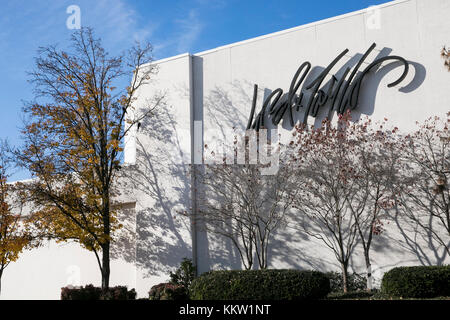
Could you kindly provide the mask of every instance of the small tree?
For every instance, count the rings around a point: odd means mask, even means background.
[[[224,158],[223,163],[205,165],[203,170],[196,170],[199,184],[202,188],[199,193],[199,207],[198,220],[208,231],[231,240],[233,244],[239,253],[244,268],[249,271],[254,265],[254,256],[256,256],[259,269],[267,269],[269,260],[268,253],[269,245],[274,233],[285,220],[285,214],[292,202],[291,198],[287,197],[290,191],[289,182],[289,169],[281,163],[277,164],[279,169],[266,176],[265,170],[269,166],[259,163],[250,165],[248,153],[244,164],[227,164]],[[245,150],[248,150],[248,140],[244,138]],[[267,152],[280,152],[269,147]]]
[[[177,285],[182,285],[187,291],[190,287],[190,286],[196,275],[196,268],[193,264],[192,260],[187,258],[183,258],[183,259],[180,266],[174,273],[170,272],[170,283]]]
[[[357,173],[354,177],[357,186],[356,193],[356,199],[359,203],[360,210],[356,212],[351,204],[349,206],[354,217],[359,236],[359,241],[363,249],[366,267],[367,287],[368,292],[372,289],[372,276],[370,251],[374,235],[379,235],[383,230],[383,220],[388,219],[384,212],[393,207],[394,203],[393,198],[395,193],[394,190],[399,178],[398,173],[401,167],[400,147],[399,138],[396,127],[391,130],[387,129],[387,118],[375,127],[369,118],[350,125],[347,129],[351,131],[354,138],[355,147],[353,150],[354,163]]]
[[[402,171],[402,182],[400,191],[396,198],[400,210],[404,217],[408,218],[442,247],[450,256],[450,192],[448,182],[450,178],[450,134],[449,129],[450,113],[447,113],[447,119],[436,117],[428,119],[413,133],[404,138],[404,167]]]
[[[72,35],[72,53],[61,51],[52,46],[40,49],[35,71],[31,73],[31,83],[35,85],[37,98],[44,97],[44,103],[31,103],[23,107],[27,122],[23,131],[24,147],[16,153],[20,164],[31,172],[34,179],[24,185],[32,202],[37,223],[41,229],[45,229],[49,236],[63,241],[74,240],[95,254],[101,274],[103,290],[109,287],[110,272],[110,247],[114,232],[121,226],[112,207],[112,198],[116,189],[124,138],[128,131],[150,113],[161,99],[157,99],[154,105],[145,106],[147,111],[140,115],[134,112],[133,104],[140,87],[148,82],[155,70],[151,63],[151,47],[137,45],[123,55],[111,58],[103,48],[100,41],[95,38],[91,29],[82,29]],[[122,90],[115,89],[122,79],[133,75],[131,85]]]
[[[300,193],[293,200],[296,211],[294,218],[294,223],[299,224],[302,231],[314,238],[321,240],[333,253],[340,265],[342,270],[344,293],[348,288],[348,268],[350,258],[356,244],[358,233],[358,226],[354,214],[359,215],[364,209],[357,196],[358,186],[355,179],[358,173],[355,169],[354,162],[355,138],[347,128],[349,124],[349,114],[340,115],[337,125],[333,125],[330,121],[325,121],[320,128],[297,127],[291,145],[291,153],[290,166],[296,169],[291,178],[295,187],[292,187]]]
[[[301,195],[294,202],[303,220],[302,229],[308,234],[323,241],[332,251],[341,265],[344,291],[348,289],[347,270],[350,256],[359,241],[363,249],[366,267],[367,289],[372,290],[372,283],[370,251],[374,235],[379,235],[383,230],[383,220],[386,219],[385,211],[393,206],[393,188],[398,179],[398,172],[400,168],[399,139],[396,128],[390,130],[386,128],[387,120],[374,126],[369,118],[350,123],[351,113],[340,115],[336,125],[326,120],[321,128],[308,130],[304,127],[298,127],[294,139],[291,144],[292,163],[297,169],[296,173],[292,176]]]
[[[31,244],[31,234],[27,227],[28,221],[20,215],[21,203],[20,198],[14,192],[14,186],[7,183],[8,174],[8,170],[10,170],[10,160],[8,157],[8,149],[5,142],[0,141],[0,295],[1,293],[1,282],[4,271],[9,264],[17,260],[21,252]],[[16,201],[12,206],[8,203],[12,201]],[[12,213],[14,209],[18,210],[18,213]]]

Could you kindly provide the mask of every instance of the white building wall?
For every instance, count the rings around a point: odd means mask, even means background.
[[[387,84],[397,79],[403,71],[403,67],[387,67],[367,77],[363,85],[357,110],[376,121],[385,118],[405,132],[413,130],[416,122],[435,115],[443,116],[449,111],[450,101],[449,87],[450,77],[439,56],[440,50],[448,41],[450,2],[445,0],[409,0],[391,2],[373,9],[360,11],[203,52],[195,55],[195,64],[201,65],[201,72],[194,72],[194,80],[202,84],[205,145],[210,145],[224,138],[223,130],[235,127],[244,130],[250,113],[254,82],[260,86],[256,113],[260,110],[264,98],[273,90],[281,88],[287,93],[292,78],[300,64],[306,61],[321,68],[318,72],[310,71],[313,75],[318,73],[346,48],[350,50],[332,70],[323,84],[334,74],[341,75],[347,62],[353,67],[374,41],[378,45],[359,69],[363,69],[377,57],[392,55],[403,56],[410,64],[410,70],[406,79],[396,87],[387,88]],[[383,235],[376,238],[372,253],[374,274],[379,279],[383,272],[397,265],[442,263],[445,257],[442,250],[435,251],[429,248],[428,239],[416,238],[410,226],[397,227],[396,222],[391,222]],[[294,230],[284,230],[279,233],[272,245],[270,268],[313,268],[323,270],[338,267],[332,254],[322,243],[304,237],[301,233]],[[204,249],[208,243],[199,243],[199,266],[201,271],[219,267],[238,267],[239,261],[228,246],[215,248],[209,243],[209,250]],[[279,124],[279,132],[286,142],[290,135],[289,121]],[[364,272],[362,259],[353,262],[352,268],[359,273]],[[309,116],[309,124],[320,122]],[[353,257],[363,257],[360,252]]]
[[[128,138],[125,159],[136,159],[125,167],[129,177],[123,182],[128,194],[122,201],[128,204],[123,219],[127,221],[127,229],[122,238],[127,244],[112,265],[111,284],[124,284],[137,289],[139,296],[144,297],[152,285],[167,280],[169,272],[178,266],[182,258],[192,256],[191,223],[180,213],[191,210],[192,183],[188,168],[191,162],[194,121],[202,121],[204,144],[212,145],[225,137],[227,129],[245,129],[250,111],[254,83],[259,85],[257,113],[266,95],[280,86],[286,93],[295,72],[301,63],[309,60],[313,67],[325,68],[343,49],[348,48],[349,52],[330,73],[340,75],[348,60],[354,64],[374,41],[378,45],[361,68],[373,61],[376,56],[399,55],[410,61],[410,74],[401,84],[393,88],[385,87],[402,73],[402,67],[388,67],[367,77],[361,92],[359,110],[376,121],[386,117],[403,131],[414,130],[416,121],[448,112],[450,103],[450,76],[438,54],[442,46],[450,43],[450,0],[403,0],[392,2],[367,10],[359,11],[192,55],[186,54],[155,62],[159,69],[154,82],[141,90],[137,107],[145,109],[156,95],[164,94],[164,102],[136,133],[136,139]],[[26,253],[5,271],[2,298],[41,298],[58,299],[60,290],[72,275],[70,270],[80,270],[80,283],[100,285],[100,277],[94,255],[80,248],[75,244],[63,245],[50,244],[42,248]],[[374,276],[380,278],[383,272],[397,265],[434,264],[450,261],[441,251],[430,248],[427,239],[416,238],[411,226],[398,226],[392,221],[373,245],[373,264]],[[284,230],[277,234],[270,253],[270,267],[329,270],[338,267],[332,254],[320,243],[306,238],[299,232]],[[197,260],[200,272],[215,268],[240,268],[240,261],[231,244],[197,230],[194,238],[197,242]],[[353,261],[352,268],[357,272],[364,272],[362,261]],[[290,132],[285,124],[280,123],[279,132],[286,138]],[[310,117],[309,123],[316,121]]]
[[[129,173],[126,188],[131,190],[136,202],[136,226],[137,236],[136,255],[137,271],[136,288],[141,296],[146,296],[152,285],[168,280],[168,273],[178,266],[184,257],[191,258],[190,222],[182,218],[182,213],[190,207],[190,188],[189,165],[191,158],[191,59],[190,55],[186,54],[158,62],[158,76],[149,87],[142,88],[137,103],[138,109],[146,111],[148,104],[153,105],[155,96],[162,97],[161,103],[155,110],[152,116],[142,122],[136,138],[136,164],[128,168]]]

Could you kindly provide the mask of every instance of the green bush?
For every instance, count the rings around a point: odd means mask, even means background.
[[[177,285],[181,285],[188,290],[191,284],[195,277],[196,273],[196,269],[191,260],[187,258],[184,258],[181,263],[180,267],[175,271],[175,273],[170,272],[170,283]]]
[[[82,287],[75,288],[69,287],[63,287],[61,290],[61,300],[136,300],[136,292],[134,289],[128,290],[126,286],[121,286],[111,287],[107,290],[103,290],[99,287],[96,287],[91,284]]]
[[[357,291],[366,290],[367,286],[367,281],[365,277],[356,273],[348,274],[348,291],[351,292]],[[330,281],[331,292],[334,293],[343,292],[343,286],[342,273],[338,272],[327,272],[326,274]]]
[[[100,297],[100,300],[135,300],[136,298],[137,293],[136,293],[135,289],[128,290],[126,286],[114,286],[116,287],[112,287],[105,291],[103,291]]]
[[[330,291],[330,282],[326,275],[320,272],[314,271],[284,270],[250,270],[246,271],[211,271],[200,276],[193,281],[190,288],[190,298],[194,300],[294,300],[317,299],[324,298]]]
[[[186,290],[184,286],[170,283],[160,283],[160,284],[153,286],[149,292],[149,299],[152,300],[187,300],[188,298]]]
[[[450,296],[450,266],[416,266],[414,267],[400,267],[394,268],[384,274],[382,281],[381,288],[382,293],[390,296],[408,298],[430,298],[442,296]]]

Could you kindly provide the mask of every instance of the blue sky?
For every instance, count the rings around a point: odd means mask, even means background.
[[[312,22],[387,2],[387,0],[317,0],[313,1],[293,0],[268,0],[264,1],[242,0],[187,0],[182,1],[120,0],[68,0],[42,0],[38,1],[20,0],[2,0],[0,19],[0,138],[7,138],[13,144],[20,144],[21,110],[24,101],[33,100],[32,89],[28,82],[27,71],[33,70],[33,61],[38,47],[58,43],[61,47],[65,47],[72,31],[66,27],[66,21],[69,16],[66,12],[67,6],[76,5],[81,8],[81,25],[93,27],[97,36],[102,38],[104,47],[113,55],[130,47],[135,40],[148,41],[153,45],[155,58],[162,58],[186,52],[194,53],[219,46]],[[26,173],[18,173],[13,177],[17,179],[26,177]]]

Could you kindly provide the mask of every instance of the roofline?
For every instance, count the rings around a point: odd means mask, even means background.
[[[193,55],[205,55],[217,51],[230,48],[237,46],[243,45],[249,43],[258,41],[277,36],[286,34],[300,30],[309,28],[339,20],[353,16],[365,13],[369,8],[383,8],[388,7],[406,2],[415,1],[413,0],[396,0],[392,1],[378,5],[371,6],[366,8],[340,15],[328,18],[287,29],[252,38],[245,40],[239,41],[234,43],[203,51],[199,52]]]
[[[378,5],[371,6],[367,8],[362,9],[344,14],[328,18],[287,29],[248,39],[206,50],[194,54],[190,54],[189,52],[178,55],[165,58],[153,61],[149,64],[158,64],[181,58],[188,56],[201,56],[218,51],[246,44],[281,35],[286,34],[300,30],[309,28],[324,24],[343,19],[349,17],[365,13],[368,8],[383,8],[388,7],[416,0],[395,0],[389,2]],[[144,64],[144,66],[148,64]]]

